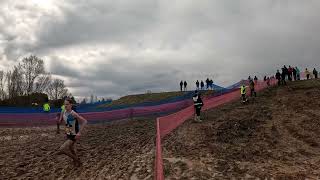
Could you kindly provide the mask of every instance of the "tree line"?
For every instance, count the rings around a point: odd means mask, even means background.
[[[46,94],[50,100],[56,100],[61,99],[65,96],[72,95],[68,94],[68,90],[64,83],[64,80],[57,78],[53,78],[51,74],[45,70],[44,63],[43,59],[33,55],[23,58],[18,64],[11,68],[5,71],[0,69],[0,100],[12,99],[16,98],[20,96],[29,96],[32,94]]]

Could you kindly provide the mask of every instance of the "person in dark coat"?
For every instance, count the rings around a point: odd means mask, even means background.
[[[257,95],[255,89],[255,82],[251,80],[249,83],[249,84],[251,95],[252,98],[253,96],[256,97]]]
[[[280,74],[279,70],[277,70],[276,77],[276,79],[278,80],[278,84],[280,87],[281,83],[281,72]]]
[[[296,81],[297,79],[297,73],[296,68],[293,68],[293,80]]]
[[[184,81],[184,91],[187,91],[187,83],[188,82]]]
[[[281,83],[282,85],[286,85],[286,81],[287,71],[285,67],[285,65],[283,69],[282,67],[281,79]]]
[[[200,84],[198,80],[196,82],[196,90],[199,90],[199,84]]]
[[[284,64],[283,71],[285,77],[285,81],[288,77],[288,73],[289,75],[288,69]]]
[[[201,86],[201,90],[204,90],[204,83],[205,82],[201,81],[200,86]]]
[[[319,78],[318,77],[318,72],[314,67],[313,74],[315,79]]]
[[[199,91],[195,91],[195,93],[193,97],[194,106],[195,110],[195,116],[194,121],[197,122],[202,122],[201,118],[200,117],[201,113],[201,109],[203,106],[204,105],[200,95],[201,94],[197,92]]]
[[[182,93],[183,87],[183,81],[181,81],[180,84],[180,89]]]

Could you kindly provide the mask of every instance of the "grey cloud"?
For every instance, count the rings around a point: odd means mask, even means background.
[[[305,1],[296,0],[286,1],[275,1],[265,0],[261,1],[249,0],[236,1],[232,0],[207,0],[201,1],[183,0],[177,1],[161,0],[144,0],[140,1],[122,0],[116,1],[94,0],[89,2],[84,0],[70,0],[55,3],[56,13],[47,13],[36,8],[20,4],[16,6],[25,20],[39,18],[37,28],[29,35],[22,32],[26,29],[20,27],[15,31],[11,30],[15,22],[13,17],[6,16],[6,20],[1,20],[2,15],[0,10],[0,25],[5,28],[0,29],[0,33],[5,41],[0,46],[6,56],[11,60],[23,53],[32,53],[51,58],[50,71],[55,74],[66,77],[66,83],[77,96],[84,96],[91,93],[114,96],[147,91],[178,90],[178,81],[187,79],[191,87],[197,79],[213,78],[216,83],[226,85],[255,74],[261,76],[274,73],[275,69],[284,64],[312,67],[319,67],[320,47],[320,37],[317,35],[320,29],[319,12],[320,2],[315,0]],[[81,64],[86,64],[85,69],[63,63],[67,49],[74,49],[77,54],[71,55]],[[122,49],[117,51],[117,56],[107,49],[114,46]],[[91,45],[92,49],[84,50]],[[88,61],[85,57],[92,57]],[[32,43],[29,39],[35,39]]]

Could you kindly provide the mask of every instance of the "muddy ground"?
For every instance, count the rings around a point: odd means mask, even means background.
[[[142,179],[153,179],[155,129],[155,124],[153,119],[141,119],[132,121],[126,120],[105,125],[89,125],[87,131],[76,145],[77,151],[84,166],[78,168],[74,167],[71,160],[62,155],[57,157],[52,155],[59,147],[63,143],[65,138],[63,134],[55,135],[55,127],[29,128],[14,128],[0,129],[0,179],[80,179],[129,179],[133,180]]]
[[[288,87],[273,88],[260,93],[257,98],[253,100],[247,105],[241,105],[239,101],[231,103],[205,113],[204,117],[206,118],[203,123],[194,123],[190,120],[186,122],[163,140],[163,151],[165,175],[166,179],[267,179],[320,179],[320,81],[312,80],[290,83]]]

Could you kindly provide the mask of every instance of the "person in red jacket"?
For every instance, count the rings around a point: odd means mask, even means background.
[[[293,68],[290,66],[289,65],[288,72],[288,80],[291,81],[292,81]]]

